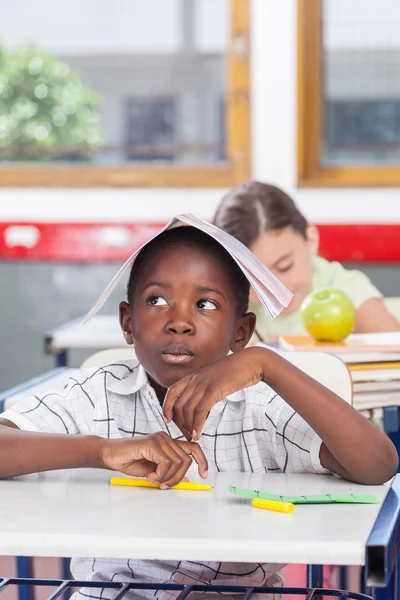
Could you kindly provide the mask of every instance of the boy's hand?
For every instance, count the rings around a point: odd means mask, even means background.
[[[164,489],[171,487],[182,481],[192,462],[192,456],[198,465],[198,472],[201,477],[206,478],[208,466],[205,456],[199,445],[193,442],[185,442],[174,440],[164,432],[159,432],[137,439],[106,439],[102,441],[100,453],[100,462],[103,468],[111,469],[131,476],[146,477],[149,481],[160,483],[160,487]]]
[[[208,414],[213,406],[228,395],[244,388],[249,387],[259,382],[263,379],[259,348],[247,348],[223,358],[212,364],[205,366],[189,376],[185,377],[169,388],[164,401],[163,410],[166,421],[169,422],[173,419],[180,429],[186,431],[194,440],[198,440]]]

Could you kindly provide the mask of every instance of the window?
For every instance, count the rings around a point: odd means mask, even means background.
[[[78,0],[36,0],[15,0],[3,11],[0,27],[0,186],[53,186],[82,187],[115,186],[190,187],[228,187],[250,177],[249,31],[249,0],[86,0],[83,4]]]
[[[180,160],[178,156],[176,106],[177,102],[175,98],[167,98],[137,97],[128,99],[127,105],[126,126],[127,142],[126,159],[136,161],[175,161]]]
[[[400,184],[400,35],[400,3],[396,0],[298,0],[298,160],[299,184],[307,186],[379,186]]]

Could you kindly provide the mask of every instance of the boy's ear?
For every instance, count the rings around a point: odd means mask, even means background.
[[[119,318],[120,326],[122,330],[124,337],[128,345],[134,345],[134,340],[132,332],[131,309],[130,304],[124,301],[119,304]]]
[[[245,348],[249,342],[255,330],[256,322],[256,314],[249,312],[239,318],[236,330],[235,338],[230,348],[232,352],[236,352]]]

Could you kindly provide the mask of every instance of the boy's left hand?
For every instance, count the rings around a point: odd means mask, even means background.
[[[169,388],[164,401],[163,410],[165,419],[168,423],[173,419],[179,428],[190,434],[193,440],[198,440],[208,414],[215,404],[229,395],[241,389],[252,386],[263,379],[260,348],[248,348],[227,356],[213,363],[202,368],[179,381]]]

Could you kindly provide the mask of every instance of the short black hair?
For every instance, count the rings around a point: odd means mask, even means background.
[[[164,231],[145,246],[140,252],[136,258],[132,266],[129,278],[127,290],[128,301],[132,304],[134,293],[135,285],[141,272],[145,269],[151,259],[162,253],[165,249],[179,246],[196,247],[203,249],[211,255],[217,258],[222,264],[231,280],[232,288],[232,296],[236,302],[239,315],[244,314],[248,311],[250,286],[249,282],[235,261],[219,242],[215,241],[211,236],[192,226],[180,226]]]

